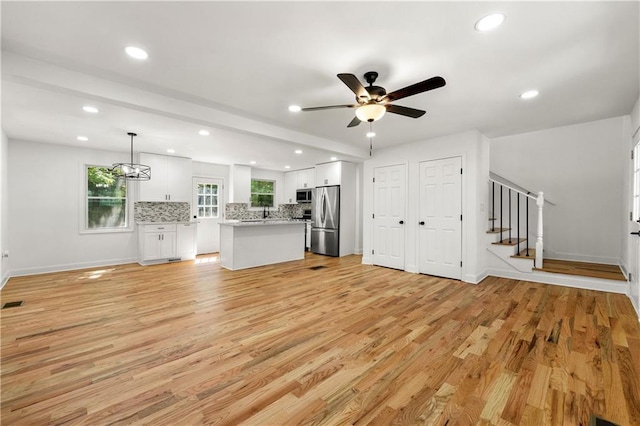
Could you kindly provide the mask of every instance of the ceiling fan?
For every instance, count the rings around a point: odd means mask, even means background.
[[[343,73],[336,75],[356,96],[356,104],[338,105],[302,108],[301,111],[312,111],[342,108],[356,108],[356,116],[346,127],[355,127],[362,121],[372,122],[378,120],[387,112],[414,118],[418,118],[424,115],[427,111],[392,104],[394,101],[417,94],[445,86],[446,82],[442,77],[436,76],[389,93],[382,87],[373,85],[378,76],[378,72],[370,71],[364,74],[365,80],[370,86],[364,87],[354,74]]]

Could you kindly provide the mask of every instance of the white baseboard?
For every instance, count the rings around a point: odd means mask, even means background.
[[[121,265],[120,264],[136,263],[138,258],[125,258],[123,259],[115,259],[93,262],[86,262],[69,264],[53,265],[41,267],[17,269],[18,270],[11,271],[11,277],[34,275],[56,272],[59,272],[107,266]]]
[[[523,273],[516,271],[509,271],[497,269],[489,269],[487,272],[488,275],[507,278],[549,284],[553,284],[562,286],[615,293],[623,294],[627,294],[628,285],[626,281],[620,281],[568,275],[543,272]]]
[[[0,284],[0,291],[5,286],[11,276],[8,273],[6,276],[2,277]]]

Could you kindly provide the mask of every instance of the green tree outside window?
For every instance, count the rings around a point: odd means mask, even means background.
[[[87,195],[86,212],[86,228],[92,230],[98,229],[119,228],[127,228],[127,193],[126,180],[115,177],[107,167],[93,166],[86,166],[87,185],[86,190]]]
[[[275,193],[275,181],[252,179],[251,182],[251,192],[250,207],[274,207]]]

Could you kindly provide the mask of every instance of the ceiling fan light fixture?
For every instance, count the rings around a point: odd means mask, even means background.
[[[127,180],[143,181],[147,181],[151,179],[151,170],[150,166],[145,165],[133,162],[133,138],[138,134],[130,132],[128,134],[131,138],[131,142],[130,163],[115,163],[111,169],[110,169],[113,175],[118,178],[123,178]]]
[[[356,109],[356,114],[357,118],[364,122],[372,122],[378,120],[383,117],[386,111],[385,106],[378,104],[372,103],[370,104],[366,104],[361,106]]]
[[[480,32],[484,32],[492,30],[499,26],[503,23],[505,19],[505,15],[501,13],[494,13],[484,17],[477,21],[475,25],[475,29]]]

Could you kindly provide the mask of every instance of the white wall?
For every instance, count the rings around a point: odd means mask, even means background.
[[[0,254],[9,249],[8,238],[8,171],[8,139],[3,130],[1,134],[0,157]],[[0,257],[0,288],[4,286],[9,276],[10,268],[10,262],[11,258]]]
[[[249,166],[239,165],[235,165],[230,166],[229,193],[229,197],[227,202],[236,203],[250,203],[250,191],[251,169]]]
[[[493,139],[490,142],[490,170],[522,186],[535,191],[542,191],[557,205],[544,207],[544,257],[549,258],[619,264],[621,257],[621,232],[620,220],[623,215],[623,207],[625,171],[621,166],[621,158],[628,157],[628,143],[624,135],[624,117],[614,118]]]
[[[136,258],[136,234],[132,232],[93,234],[80,234],[82,200],[79,195],[84,184],[83,164],[110,165],[115,162],[126,160],[126,154],[9,139],[8,173],[11,179],[8,197],[8,216],[10,225],[8,231],[12,276],[95,266],[134,262]]]
[[[374,150],[374,157],[364,163],[363,176],[363,263],[371,264],[373,195],[373,182],[374,168],[390,165],[407,164],[407,195],[405,229],[405,271],[418,272],[418,226],[419,162],[457,156],[462,157],[462,166],[464,170],[462,185],[462,213],[464,218],[462,229],[462,279],[467,282],[476,283],[485,277],[486,261],[485,236],[487,215],[486,211],[489,171],[488,139],[475,130],[462,133],[404,145],[388,149]]]

